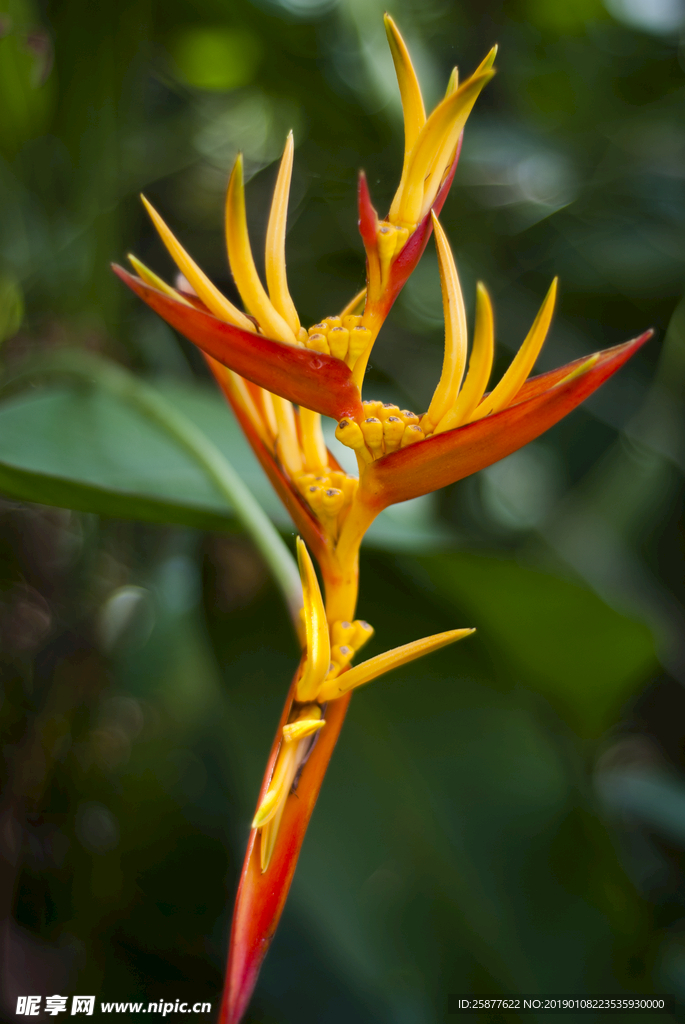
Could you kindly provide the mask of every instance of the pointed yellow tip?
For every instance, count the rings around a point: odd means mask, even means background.
[[[551,323],[555,306],[558,277],[554,277],[528,334],[504,375],[496,386],[480,403],[470,417],[469,422],[476,420],[500,411],[510,404],[517,395],[532,369],[546,339]]]
[[[555,389],[583,375],[595,366],[599,359],[601,353],[595,353],[578,366],[554,385]]]
[[[230,192],[233,187],[241,187],[243,183],[243,157],[242,152],[239,152],[236,157],[230,174],[228,187]]]
[[[319,702],[336,699],[346,693],[414,660],[466,637],[474,632],[474,628],[464,628],[448,631],[421,639],[391,650],[353,667],[343,674],[325,683],[318,695]]]
[[[493,67],[498,51],[498,45],[495,44],[473,74],[476,75],[482,72],[491,71],[492,75],[496,72],[491,70]]]
[[[268,792],[257,811],[253,819],[251,827],[254,829],[262,828],[273,816],[283,795],[278,787]]]
[[[304,719],[291,723],[283,727],[283,738],[286,743],[291,743],[305,738],[315,733],[324,727],[326,723],[325,720],[317,719]]]
[[[543,301],[543,307],[548,304],[555,305],[557,296],[559,281],[559,277],[555,276],[552,281]]]

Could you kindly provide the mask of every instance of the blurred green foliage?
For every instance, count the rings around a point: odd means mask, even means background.
[[[682,529],[685,223],[684,5],[635,0],[506,1],[397,0],[391,12],[406,35],[430,105],[440,96],[454,63],[467,72],[499,41],[498,73],[469,119],[458,176],[442,217],[455,251],[470,310],[476,279],[486,280],[495,300],[500,371],[522,339],[553,273],[561,274],[561,302],[541,370],[656,327],[659,338],[578,412],[524,451],[437,496],[380,518],[363,558],[360,613],[377,627],[372,653],[441,629],[476,624],[477,635],[356,695],[306,841],[293,892],[255,997],[254,1021],[442,1021],[448,992],[672,992],[685,1001],[683,834],[677,827],[685,771]],[[259,253],[277,158],[291,126],[297,143],[288,246],[290,285],[305,324],[338,310],[363,281],[362,248],[356,233],[355,179],[363,166],[381,212],[397,186],[402,150],[400,108],[377,0],[275,0],[22,3],[4,0],[0,10],[0,330],[5,377],[0,406],[0,620],[4,773],[0,816],[5,1009],[12,1014],[17,993],[90,992],[115,1000],[190,998],[218,1003],[235,884],[265,757],[297,654],[281,604],[253,550],[195,463],[133,409],[96,386],[40,372],[41,361],[65,349],[98,353],[148,377],[226,453],[284,531],[289,528],[193,350],[123,290],[107,266],[131,249],[162,274],[172,269],[136,198],[144,189],[204,269],[235,299],[221,236],[223,191],[236,152],[246,155],[250,228]],[[429,249],[383,330],[369,375],[368,394],[423,409],[440,372],[442,321],[436,261]]]

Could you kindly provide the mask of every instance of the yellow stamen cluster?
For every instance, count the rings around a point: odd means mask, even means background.
[[[362,324],[362,317],[358,315],[348,314],[341,316],[330,316],[309,328],[308,336],[305,342],[307,348],[330,355],[342,360],[351,368],[368,347],[372,339],[371,331]]]
[[[339,470],[320,473],[303,473],[293,478],[295,486],[311,510],[319,520],[330,537],[336,539],[355,496],[359,480]]]
[[[363,620],[356,620],[352,622],[344,621],[333,622],[330,629],[331,641],[331,659],[328,672],[323,682],[327,682],[337,677],[342,670],[348,666],[353,658],[374,634],[373,627],[367,622]]]
[[[426,436],[420,425],[420,417],[408,410],[401,410],[394,404],[377,401],[364,401],[363,406],[365,415],[360,424],[348,419],[340,421],[336,429],[336,438],[348,447],[354,449],[360,463],[367,464],[383,456],[422,439]]]

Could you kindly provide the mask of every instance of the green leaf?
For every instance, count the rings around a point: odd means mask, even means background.
[[[24,314],[24,306],[22,290],[18,282],[12,275],[0,274],[0,343],[13,336],[18,330],[21,325]]]
[[[192,458],[137,411],[102,390],[83,385],[59,384],[13,398],[0,406],[0,488],[7,496],[107,515],[177,523],[208,529],[231,529],[235,525],[230,507]]]
[[[177,523],[207,530],[236,530],[237,523],[230,505],[195,459],[180,444],[132,403],[93,382],[61,380],[31,392],[23,392],[0,403],[0,490],[9,497],[119,517]],[[167,402],[187,417],[222,452],[270,518],[283,530],[292,530],[292,523],[222,397],[210,387],[180,382],[159,382],[154,385]],[[372,528],[371,544],[402,550],[424,550],[449,540],[447,532],[434,529],[431,502],[423,499],[390,509]]]
[[[621,614],[584,586],[522,565],[511,559],[462,553],[417,559],[438,595],[460,611],[459,625],[476,626],[478,638],[508,677],[513,674],[522,685],[543,694],[582,736],[599,735],[615,718],[622,702],[658,667],[652,637],[646,626]]]

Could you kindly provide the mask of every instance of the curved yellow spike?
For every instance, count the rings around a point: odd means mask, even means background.
[[[491,301],[484,285],[479,281],[477,285],[474,337],[468,372],[455,404],[442,418],[435,429],[435,434],[456,428],[467,421],[482,399],[491,373],[494,355],[494,319]]]
[[[275,815],[281,802],[285,800],[292,785],[297,768],[297,744],[284,745],[279,754],[270,786],[255,815],[252,824],[252,828],[260,828],[267,824]]]
[[[431,114],[421,131],[411,154],[405,179],[397,206],[396,217],[389,217],[394,221],[412,226],[417,223],[425,211],[424,194],[429,208],[435,196],[425,191],[426,179],[433,167],[431,179],[442,178],[448,156],[443,155],[453,153],[464,125],[482,88],[494,76],[494,71],[488,70],[473,75],[454,92],[444,98]],[[440,153],[442,162],[439,167],[433,164]]]
[[[248,235],[245,205],[242,155],[239,153],[229,180],[225,211],[225,225],[228,256],[232,274],[241,297],[246,307],[257,319],[264,333],[270,337],[293,345],[297,345],[297,339],[285,320],[272,304],[260,280],[254,263]]]
[[[474,632],[472,628],[447,631],[424,638],[391,650],[366,661],[331,680],[327,680],[319,692],[318,699],[321,703],[339,697],[353,689],[365,684],[381,675],[442,647],[457,641]]]
[[[385,27],[399,86],[403,112],[405,141],[403,164],[400,183],[392,203],[388,217],[392,224],[396,221],[400,203],[405,187],[411,155],[417,139],[426,121],[425,109],[419,83],[405,43],[393,19],[387,12],[384,16]]]
[[[273,195],[266,235],[265,268],[267,285],[270,299],[277,312],[281,315],[296,336],[299,332],[300,322],[295,306],[290,295],[287,283],[285,249],[288,201],[292,174],[294,145],[293,132],[289,131]]]
[[[456,146],[452,147],[449,138],[438,151],[433,160],[430,171],[425,181],[424,188],[424,197],[434,197],[438,191],[444,175],[453,162],[456,152]],[[456,92],[459,86],[459,76],[458,69],[455,65],[451,73],[445,93],[445,99]],[[426,213],[425,202],[422,215]]]
[[[264,422],[272,438],[275,439],[278,435],[278,425],[274,405],[274,395],[266,389],[260,387],[258,392],[261,402]]]
[[[264,397],[270,395],[273,406],[277,427],[276,445],[279,459],[292,479],[303,472],[302,455],[298,438],[293,406],[288,400],[263,390]]]
[[[442,374],[422,423],[422,428],[427,433],[432,432],[448,410],[454,405],[464,374],[467,352],[467,335],[466,312],[456,267],[447,237],[435,213],[431,211],[440,274],[445,326],[445,347]]]
[[[173,299],[191,307],[192,305],[184,296],[148,268],[139,260],[134,255],[129,253],[127,258],[140,278],[147,284]]]
[[[315,699],[320,686],[328,671],[330,663],[330,636],[323,601],[315,571],[304,541],[298,537],[297,542],[297,553],[303,590],[304,612],[307,657],[303,673],[297,685],[297,700],[302,701],[310,701]]]
[[[299,412],[301,443],[308,472],[320,472],[328,467],[328,454],[321,425],[321,415],[301,406]]]
[[[189,282],[199,297],[216,317],[255,334],[254,324],[224,296],[212,283],[180,244],[161,217],[145,197],[141,194],[142,201],[168,251],[181,272]]]
[[[386,33],[394,64],[399,86],[403,111],[405,134],[405,155],[410,153],[421,129],[426,121],[425,109],[419,83],[406,45],[392,17],[386,13],[384,19]]]
[[[459,88],[459,76],[458,67],[456,66],[452,69],[445,93],[445,97],[449,96]]]
[[[491,70],[494,64],[498,51],[498,44],[495,44],[475,71],[474,75]]]
[[[511,403],[530,373],[547,336],[553,313],[557,290],[558,278],[555,277],[527,336],[506,372],[496,387],[480,404],[470,418],[470,422],[499,411]]]
[[[266,871],[272,855],[286,801],[299,768],[310,747],[307,739],[326,724],[321,719],[321,708],[315,704],[301,709],[295,721],[283,728],[283,740],[268,790],[257,811],[253,820],[252,827],[262,829],[260,840],[260,864],[262,872]]]

